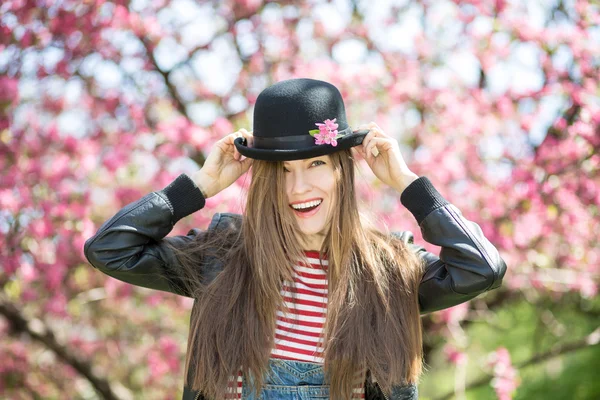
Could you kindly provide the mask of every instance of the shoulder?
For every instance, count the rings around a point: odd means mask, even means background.
[[[414,236],[413,232],[409,231],[394,231],[389,233],[394,237],[398,239],[399,239],[405,243],[410,243],[410,244],[414,243]]]
[[[402,241],[408,248],[410,250],[415,253],[420,254],[424,251],[426,251],[425,247],[419,244],[414,244],[414,235],[412,231],[395,231],[391,232],[391,236],[396,238]]]
[[[210,230],[215,230],[219,231],[227,229],[238,231],[241,227],[242,221],[242,214],[224,212],[226,213],[215,213],[212,218],[208,228]]]

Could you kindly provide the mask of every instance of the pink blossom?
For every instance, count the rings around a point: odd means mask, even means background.
[[[499,400],[510,400],[520,383],[516,369],[512,366],[510,354],[506,348],[499,348],[496,352],[491,355],[491,364],[493,368],[494,377],[491,382],[491,384],[494,389]]]
[[[25,48],[31,46],[33,39],[33,35],[31,31],[32,30],[26,30],[22,36],[20,40],[20,43],[21,47]]]
[[[60,292],[54,292],[52,296],[46,303],[44,306],[44,311],[54,315],[61,318],[68,318],[69,316],[67,309],[67,299],[64,293]]]
[[[247,10],[247,11],[252,12],[256,11],[262,4],[264,0],[238,0],[237,3],[244,6]]]
[[[19,268],[20,264],[19,256],[17,255],[7,257],[3,257],[2,263],[0,265],[0,272],[9,276],[16,272]]]
[[[1,25],[0,26],[0,51],[2,50],[3,46],[8,44],[10,41],[12,37],[12,31],[7,25],[3,24]]]
[[[3,346],[0,346],[0,357],[3,361],[0,366],[0,376],[4,375],[8,372],[15,374],[27,373],[30,365],[29,354],[25,343],[15,341],[13,342],[3,342]]]
[[[12,213],[16,213],[19,210],[21,203],[19,199],[11,189],[0,189],[0,209],[2,209]]]
[[[506,0],[495,0],[495,6],[497,13],[500,13],[505,9],[506,5]]]
[[[114,148],[110,150],[112,151],[106,154],[103,160],[104,165],[109,171],[113,173],[119,168],[123,166],[127,163],[128,159],[126,154],[118,148]]]
[[[169,372],[169,368],[167,364],[157,352],[154,351],[149,353],[148,358],[148,363],[150,374],[149,381],[154,381],[160,378]]]
[[[29,231],[34,238],[42,239],[48,237],[54,229],[54,227],[51,221],[45,218],[40,218],[32,221],[29,227]]]
[[[99,343],[95,341],[84,340],[83,338],[79,337],[73,337],[69,339],[69,344],[74,347],[79,351],[83,353],[84,355],[89,356],[93,355],[95,351],[97,351],[100,347]]]
[[[152,307],[155,307],[159,305],[163,302],[164,298],[161,293],[155,293],[150,295],[145,298],[145,303]]]
[[[554,122],[554,126],[556,129],[563,130],[567,127],[567,122],[564,118],[560,117]]]
[[[463,320],[467,317],[469,309],[469,303],[465,302],[456,306],[439,311],[438,314],[441,320],[445,323],[451,323],[455,324]]]
[[[18,80],[7,76],[0,76],[0,110],[7,105],[11,104],[15,104],[19,99]]]
[[[189,124],[188,119],[182,116],[166,121],[159,123],[157,128],[159,132],[161,132],[169,142],[175,142],[180,141],[182,137],[183,131],[187,129]]]
[[[332,119],[334,120],[327,119],[322,123],[316,123],[316,124],[319,128],[321,131],[330,130],[328,131],[333,131],[337,130],[338,126],[336,122],[337,118]]]
[[[511,99],[506,96],[502,96],[498,99],[497,104],[497,108],[500,113],[501,117],[508,118],[508,117],[512,117],[514,110],[514,106]]]
[[[451,363],[455,365],[464,365],[467,361],[467,354],[464,352],[457,349],[453,346],[448,344],[444,348],[444,353],[447,360]]]
[[[65,79],[68,79],[72,74],[73,70],[70,65],[68,59],[61,59],[56,65],[55,73],[59,75],[61,77]]]
[[[41,262],[38,263],[38,267],[42,276],[45,278],[45,285],[48,290],[52,292],[58,290],[64,284],[64,279],[67,269],[62,261],[52,264]]]
[[[210,135],[208,130],[194,125],[189,125],[184,131],[182,136],[184,137],[186,142],[190,144],[194,150],[200,150],[208,153],[213,143],[209,139]]]
[[[108,297],[114,299],[123,299],[127,298],[132,295],[133,289],[133,285],[111,278],[106,278],[104,286]]]
[[[25,303],[32,302],[38,300],[39,296],[39,292],[35,289],[33,288],[27,287],[22,290],[21,295],[21,300]]]
[[[179,346],[177,342],[172,338],[167,336],[162,336],[159,341],[159,345],[162,351],[162,354],[169,357],[175,357],[179,356]]]
[[[121,187],[115,190],[115,197],[123,206],[132,202],[138,199],[143,196],[142,192],[139,189],[126,187]]]
[[[148,363],[150,371],[150,380],[153,381],[162,377],[167,374],[177,374],[180,370],[180,353],[179,344],[171,337],[164,336],[159,339],[157,348],[150,351],[148,355]]]
[[[590,299],[594,298],[598,293],[598,285],[590,275],[591,274],[587,274],[582,273],[577,275],[576,280],[571,286],[572,289],[579,291],[582,297]]]
[[[337,117],[332,120],[328,119],[323,122],[325,123],[315,123],[319,128],[319,133],[315,134],[315,144],[330,144],[333,146],[337,146],[336,136],[338,133],[337,129],[339,125],[335,123]]]
[[[220,138],[228,134],[233,132],[233,126],[231,122],[227,119],[222,117],[217,117],[219,118],[216,118],[213,124],[213,130],[215,134],[216,135]]]
[[[28,283],[38,278],[39,274],[36,268],[29,262],[23,262],[21,265],[20,271],[21,277],[22,278],[24,283]]]
[[[249,70],[254,74],[259,74],[263,72],[265,67],[265,61],[261,54],[258,52],[256,53],[250,57],[249,64]]]
[[[328,132],[322,133],[324,132],[315,135],[316,140],[315,143],[318,144],[330,144],[333,146],[337,146],[337,141],[335,138],[335,133]]]

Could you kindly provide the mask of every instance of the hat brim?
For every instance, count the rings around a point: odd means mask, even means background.
[[[337,146],[333,146],[329,144],[314,145],[308,148],[296,149],[260,149],[247,146],[247,140],[240,136],[233,141],[239,153],[248,158],[270,161],[290,161],[294,160],[312,158],[332,153],[337,151],[344,150],[362,144],[363,139],[370,131],[366,129],[362,129],[347,134],[337,140]]]

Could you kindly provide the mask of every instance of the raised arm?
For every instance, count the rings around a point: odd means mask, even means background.
[[[153,192],[126,206],[102,225],[96,234],[85,242],[84,253],[90,264],[104,273],[122,281],[149,288],[190,296],[182,282],[183,272],[173,250],[168,244],[172,244],[178,249],[193,240],[196,236],[217,234],[216,230],[221,214],[215,214],[206,232],[194,228],[184,236],[166,237],[180,219],[203,208],[205,204],[205,198],[213,196],[229,186],[250,169],[253,159],[241,158],[234,145],[234,140],[238,137],[243,137],[253,144],[253,136],[243,128],[238,131],[227,135],[215,143],[201,169],[195,172],[192,177],[182,174],[163,190]],[[210,279],[206,271],[200,271],[201,279]]]
[[[112,277],[135,285],[190,296],[185,291],[180,280],[179,268],[172,249],[167,246],[167,242],[179,247],[192,240],[204,231],[196,229],[190,230],[187,235],[166,237],[180,219],[204,207],[205,199],[201,191],[189,176],[182,174],[163,190],[155,191],[124,207],[100,227],[96,234],[87,240],[84,246],[84,254],[93,267]],[[218,222],[217,213],[206,230],[210,232]]]
[[[496,248],[487,240],[478,224],[466,219],[458,209],[443,197],[426,177],[421,177],[409,185],[401,194],[401,202],[413,215],[419,224],[423,238],[428,242],[441,247],[439,256],[426,251],[424,247],[413,244],[413,235],[410,231],[400,232],[400,236],[425,262],[425,271],[419,289],[419,301],[422,314],[454,306],[469,300],[482,293],[500,286],[507,267]]]

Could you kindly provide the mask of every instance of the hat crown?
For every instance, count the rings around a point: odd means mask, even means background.
[[[323,122],[327,119],[333,120],[335,118],[338,125],[338,130],[343,130],[348,127],[343,99],[338,89],[328,82],[306,78],[298,78],[278,82],[262,91],[257,98],[254,110],[253,137],[283,137],[301,135],[309,135],[309,130],[318,129],[317,122]]]
[[[321,156],[360,145],[369,131],[365,129],[353,131],[347,122],[345,107],[341,94],[335,86],[327,82],[308,78],[297,78],[278,82],[266,88],[258,96],[254,107],[253,136],[251,147],[244,137],[239,137],[234,140],[235,148],[244,156],[256,159],[271,161],[297,160]],[[327,120],[334,121],[337,127],[328,126],[324,128],[316,123],[323,123]]]

